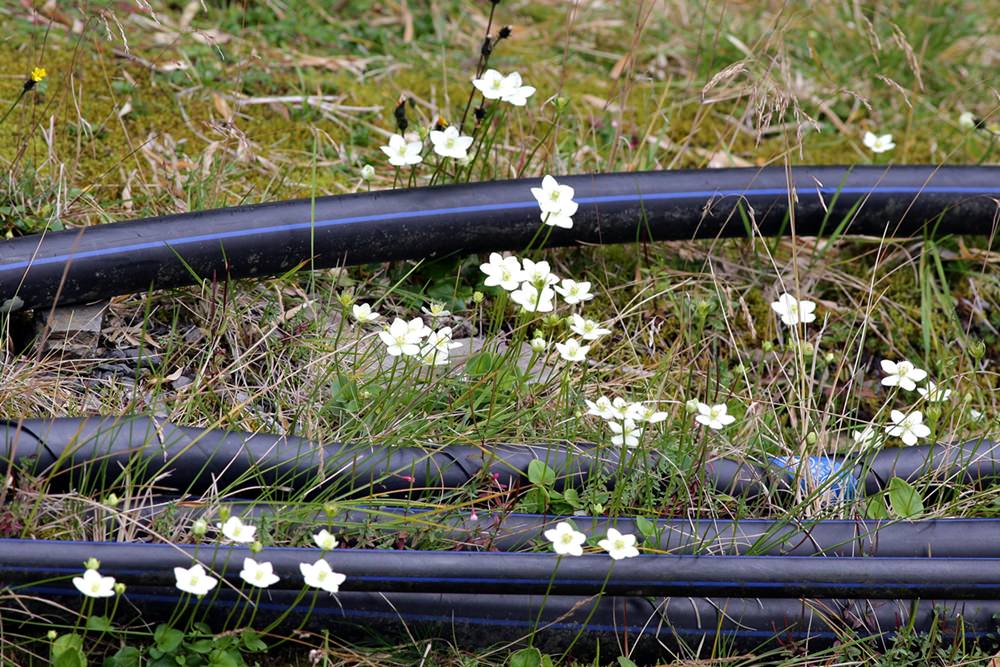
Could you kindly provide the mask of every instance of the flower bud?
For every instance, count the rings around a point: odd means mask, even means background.
[[[530,342],[530,346],[534,353],[539,353],[539,354],[545,351],[547,344],[546,339],[539,337],[535,337]]]
[[[259,541],[254,541],[250,547],[251,552],[255,554],[260,553],[263,549],[263,544]]]
[[[818,440],[818,435],[812,431],[807,434],[806,439],[806,443],[809,445],[815,445]]]
[[[472,294],[472,299],[475,304],[479,304],[483,302],[485,297],[484,293],[478,290]]]
[[[361,177],[364,181],[368,182],[372,181],[375,175],[375,169],[371,164],[366,164],[361,168],[360,173]]]
[[[984,341],[977,339],[969,344],[969,351],[970,353],[976,361],[981,361],[985,355],[986,347]]]
[[[231,515],[231,510],[229,506],[222,505],[219,509],[219,518],[223,523],[229,519]]]
[[[106,497],[104,502],[108,507],[113,508],[117,506],[120,502],[119,497],[115,493],[111,493]]]
[[[694,414],[698,412],[698,407],[699,401],[696,399],[689,399],[685,404],[685,409],[688,414]]]
[[[201,518],[193,522],[191,530],[194,535],[198,537],[203,537],[206,533],[208,528],[208,524],[206,520]]]
[[[100,561],[92,556],[91,558],[84,562],[85,569],[92,570],[96,570],[100,568]]]
[[[58,636],[58,633],[54,630],[49,630],[47,633],[47,637],[50,641],[54,641]]]
[[[124,594],[126,590],[126,584],[119,582],[114,585],[113,589],[116,594],[120,596]]]

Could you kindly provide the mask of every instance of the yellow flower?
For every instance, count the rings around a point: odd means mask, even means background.
[[[46,78],[47,74],[45,68],[36,67],[32,71],[30,77],[32,81],[36,82],[40,82]]]

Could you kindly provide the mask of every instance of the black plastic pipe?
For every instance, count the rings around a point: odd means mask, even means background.
[[[1000,559],[906,558],[828,558],[781,556],[700,556],[644,555],[615,562],[606,555],[555,558],[551,553],[504,553],[338,549],[325,556],[333,569],[347,576],[343,589],[357,591],[486,594],[628,595],[649,596],[812,597],[903,599],[1000,599]],[[152,586],[173,586],[175,567],[189,567],[196,555],[212,570],[238,586],[243,557],[270,561],[281,580],[272,589],[301,590],[300,563],[311,563],[322,555],[318,549],[270,548],[258,554],[245,547],[200,548],[186,545],[0,539],[0,581],[7,585],[26,584],[79,572],[84,561],[95,556],[101,563],[101,572],[125,583]]]
[[[530,634],[533,645],[548,654],[561,654],[572,646],[572,657],[589,661],[600,651],[606,659],[625,649],[640,664],[666,658],[680,651],[683,656],[724,654],[725,649],[790,648],[818,649],[842,641],[871,640],[876,648],[886,647],[899,630],[910,627],[916,634],[934,631],[948,642],[957,638],[979,641],[981,645],[996,645],[1000,602],[987,600],[900,601],[894,600],[695,598],[652,599],[615,596],[600,597],[346,592],[297,601],[294,591],[270,591],[257,603],[251,626],[262,628],[292,609],[277,630],[301,629],[330,632],[342,641],[383,643],[409,640],[413,636],[441,638],[462,647],[521,646]],[[74,589],[52,584],[21,589],[34,597],[4,612],[7,626],[39,622],[43,619],[65,619],[65,610],[79,606],[81,597]],[[129,586],[116,616],[117,623],[155,623],[168,620],[180,597],[175,589]],[[223,589],[212,601],[210,614],[203,603],[204,620],[216,631],[230,630],[224,619],[240,617],[247,603],[231,591]],[[38,597],[63,605],[61,611],[40,606]],[[246,621],[252,617],[248,609],[241,617]]]
[[[929,519],[914,521],[834,520],[718,519],[714,518],[662,519],[650,522],[655,533],[642,535],[635,519],[598,517],[479,512],[473,520],[469,511],[461,513],[428,509],[373,508],[344,510],[332,516],[316,509],[269,503],[227,504],[231,514],[257,526],[262,522],[270,526],[307,526],[311,531],[324,527],[334,532],[363,530],[366,534],[385,535],[404,533],[412,539],[424,530],[436,540],[465,550],[516,551],[548,543],[542,533],[567,519],[590,538],[603,539],[609,527],[638,537],[642,546],[672,554],[753,555],[790,556],[1000,558],[1000,519]],[[176,520],[206,517],[217,522],[217,512],[193,507],[168,504],[131,510],[131,519],[146,523],[155,516],[168,514]]]
[[[543,459],[557,474],[557,486],[581,486],[593,471],[615,472],[621,465],[619,449],[580,444],[523,445],[506,444],[383,448],[372,444],[316,443],[299,437],[182,427],[144,416],[23,419],[0,423],[0,459],[12,463],[15,470],[45,476],[53,488],[79,488],[86,484],[100,484],[103,490],[110,490],[127,465],[129,482],[163,477],[158,486],[192,494],[220,488],[233,497],[268,497],[357,495],[359,491],[369,495],[460,488],[476,478],[489,485],[491,476],[504,485],[526,482],[529,463]],[[942,482],[991,483],[1000,478],[1000,444],[980,439],[963,443],[880,449],[851,464],[838,458],[844,480],[829,480],[850,487],[855,476],[868,493],[879,491],[894,476],[913,481],[927,477]],[[720,459],[692,466],[689,477],[728,494],[751,496],[792,488],[793,472],[777,466],[758,466]],[[643,462],[628,460],[630,468],[642,467]]]
[[[14,239],[0,244],[0,302],[7,310],[83,302],[151,289],[189,285],[200,279],[215,280],[276,275],[301,267],[308,269],[400,259],[422,259],[460,253],[523,249],[533,242],[541,225],[538,206],[530,191],[540,178],[376,192],[238,207],[116,223]],[[993,167],[896,166],[892,167],[797,167],[788,172],[780,167],[561,176],[559,181],[574,186],[579,207],[571,230],[552,228],[546,246],[782,234],[792,231],[805,236],[829,233],[900,236],[919,234],[991,234],[1000,192],[1000,169]],[[794,202],[794,225],[789,220],[789,202]]]

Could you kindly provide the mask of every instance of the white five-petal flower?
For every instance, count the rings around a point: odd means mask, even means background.
[[[881,368],[887,375],[881,381],[882,385],[891,387],[898,386],[902,389],[908,391],[913,391],[916,387],[916,383],[921,381],[927,377],[927,371],[915,367],[913,363],[905,360],[897,362],[883,359],[881,362]]]
[[[611,442],[616,445],[623,445],[627,447],[634,447],[638,446],[641,434],[641,430],[632,419],[626,419],[621,422],[611,421],[608,425],[613,434]]]
[[[487,277],[484,283],[487,287],[498,286],[508,291],[516,290],[525,279],[521,264],[517,257],[511,256],[505,257],[495,252],[490,254],[489,263],[481,264],[480,269]]]
[[[509,82],[503,74],[494,69],[488,69],[481,78],[473,79],[472,83],[477,90],[487,99],[501,99],[509,90]]]
[[[816,303],[808,300],[799,300],[790,294],[784,293],[779,296],[778,300],[770,304],[773,311],[778,314],[781,320],[785,325],[794,326],[800,323],[807,324],[813,322],[816,318],[815,312],[816,307]]]
[[[878,432],[873,425],[869,424],[862,429],[855,431],[852,435],[853,440],[860,445],[867,445],[872,443],[878,438]]]
[[[595,297],[591,292],[591,283],[588,281],[576,281],[568,278],[564,278],[559,285],[554,288],[562,297],[567,304],[573,305],[591,300]]]
[[[881,153],[889,151],[896,147],[891,134],[876,135],[871,132],[865,132],[863,138],[863,142],[865,146],[875,153]]]
[[[636,403],[633,411],[633,417],[636,421],[640,421],[652,424],[658,423],[663,421],[668,417],[667,412],[657,411],[655,406]]]
[[[610,420],[616,418],[612,402],[610,399],[604,396],[600,396],[596,401],[592,401],[585,399],[585,403],[588,407],[588,414],[596,416],[604,420]]]
[[[522,280],[529,283],[538,288],[548,287],[559,282],[559,278],[551,272],[550,266],[547,261],[540,261],[536,262],[525,257],[521,262],[522,266]]]
[[[590,347],[589,345],[581,345],[579,341],[573,338],[569,338],[565,343],[556,343],[555,346],[561,358],[569,362],[579,362],[585,360]]]
[[[611,330],[603,328],[596,321],[584,318],[578,314],[575,313],[570,316],[570,330],[585,340],[596,340],[603,336],[610,334]]]
[[[352,306],[352,316],[359,324],[366,324],[374,322],[381,318],[381,315],[373,310],[369,304],[364,303],[362,304],[356,304]]]
[[[421,349],[421,362],[427,365],[442,365],[448,362],[451,349],[461,347],[463,343],[457,342],[452,340],[452,327],[443,327],[437,331],[430,333]]]
[[[524,282],[518,289],[510,293],[510,297],[513,302],[521,306],[525,312],[551,312],[554,308],[554,301],[555,293],[551,288],[547,287],[540,290],[532,284],[528,282]]]
[[[928,380],[926,388],[922,387],[917,388],[918,393],[929,402],[943,402],[949,400],[953,390],[941,387],[932,381]]]
[[[330,551],[336,548],[338,542],[335,536],[326,529],[322,529],[321,531],[313,535],[313,541],[317,547],[325,551]]]
[[[398,133],[390,136],[388,144],[379,148],[388,156],[390,164],[401,167],[401,166],[414,165],[419,163],[423,160],[421,155],[422,147],[422,142],[419,140],[409,140]]]
[[[304,579],[306,585],[326,591],[330,593],[337,593],[341,584],[346,580],[346,575],[332,571],[331,566],[323,559],[319,559],[314,564],[300,563],[299,567]]]
[[[699,423],[715,430],[719,430],[735,421],[735,417],[728,414],[728,410],[726,404],[718,404],[710,406],[704,403],[698,402],[697,407],[698,414],[694,418]]]
[[[254,541],[256,532],[256,527],[243,523],[241,519],[232,515],[221,526],[221,530],[225,538],[233,542],[240,543],[249,543]]]
[[[586,535],[581,532],[575,530],[568,522],[562,521],[557,524],[555,529],[545,530],[544,535],[553,545],[554,551],[560,555],[582,556],[582,546],[586,539]]]
[[[465,159],[468,155],[468,149],[471,145],[473,141],[472,136],[460,135],[458,128],[454,126],[449,126],[442,131],[434,130],[430,131],[429,136],[432,143],[434,152],[444,157],[449,157],[457,159]]]
[[[395,318],[387,330],[379,331],[379,337],[385,345],[387,353],[391,356],[412,356],[420,353],[420,343],[427,335],[429,331],[419,317],[408,322],[400,318]]]
[[[573,201],[575,191],[572,186],[559,184],[552,175],[545,175],[542,180],[541,187],[532,187],[531,191],[543,213],[560,213],[577,204]],[[575,213],[575,207],[568,215]]]
[[[887,434],[892,437],[898,437],[907,445],[911,446],[916,444],[920,438],[924,438],[930,435],[930,428],[923,424],[923,414],[919,411],[914,411],[908,414],[902,412],[897,410],[892,410],[890,414],[893,425],[887,428]]]
[[[174,571],[176,582],[176,587],[183,592],[189,593],[198,597],[205,595],[217,585],[218,579],[207,574],[202,565],[197,563],[190,568],[175,567]]]
[[[82,577],[73,577],[72,582],[77,589],[84,595],[88,597],[95,598],[110,597],[114,595],[115,578],[108,576],[103,576],[95,569],[87,569],[84,572]]]
[[[609,528],[605,539],[599,541],[598,545],[607,552],[612,559],[617,560],[639,556],[639,552],[636,546],[636,537],[631,534],[623,534],[614,528]]]
[[[239,575],[243,581],[253,586],[261,588],[266,588],[278,582],[280,578],[273,571],[273,565],[269,562],[258,562],[250,558],[244,558],[243,567]]]
[[[501,86],[503,93],[501,100],[515,106],[524,106],[529,98],[535,93],[536,89],[535,87],[524,85],[521,77],[518,72],[513,72],[505,77]]]

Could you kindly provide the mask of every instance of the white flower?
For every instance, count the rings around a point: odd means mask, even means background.
[[[500,72],[494,69],[488,69],[481,77],[472,81],[475,88],[479,90],[485,99],[500,99],[509,92],[509,82]]]
[[[547,225],[567,229],[571,229],[573,226],[573,221],[571,214],[567,214],[563,212],[554,213],[546,212],[540,212],[540,218],[543,223]],[[574,209],[575,211],[576,204],[574,204]]]
[[[243,581],[253,586],[261,588],[266,588],[279,581],[279,577],[273,573],[273,565],[269,562],[263,562],[259,563],[250,558],[244,558],[243,567],[239,575]]]
[[[855,442],[860,445],[867,445],[872,443],[878,438],[878,433],[874,426],[870,424],[864,427],[864,429],[856,431],[852,434],[852,437]]]
[[[572,338],[563,343],[556,343],[555,346],[561,358],[569,362],[579,362],[585,360],[587,354],[590,348],[590,345],[581,345],[580,342]]]
[[[460,135],[457,127],[453,126],[449,126],[442,131],[433,130],[428,134],[433,145],[434,152],[441,156],[462,159],[468,157],[468,150],[474,139],[470,136]]]
[[[88,597],[95,598],[110,597],[114,595],[115,578],[108,576],[103,576],[95,569],[86,569],[81,577],[74,577],[72,581],[75,587],[84,595]]]
[[[371,164],[366,164],[361,168],[360,173],[361,179],[367,182],[372,181],[375,175],[375,169]]]
[[[891,134],[876,135],[871,132],[865,132],[863,139],[864,145],[875,153],[881,153],[889,151],[896,147]]]
[[[881,360],[881,369],[888,375],[881,380],[881,384],[888,387],[897,386],[906,391],[913,391],[916,387],[916,383],[921,381],[927,377],[927,372],[914,366],[911,362],[904,360],[899,362],[895,362],[888,360]]]
[[[590,291],[592,284],[588,281],[582,281],[578,282],[567,278],[562,280],[560,284],[553,288],[561,295],[566,303],[572,305],[591,300],[595,297]]]
[[[329,551],[335,549],[338,543],[337,538],[326,529],[322,529],[321,531],[313,535],[313,541],[317,546],[319,548],[325,551]]]
[[[666,420],[667,416],[667,412],[657,411],[654,405],[646,405],[642,403],[633,403],[630,407],[632,410],[634,420],[653,424]]]
[[[794,326],[800,323],[808,324],[814,321],[816,317],[814,312],[816,308],[816,302],[805,300],[800,301],[790,294],[784,293],[779,296],[778,300],[770,304],[775,313],[777,313],[784,324],[790,326]]]
[[[572,207],[572,211],[566,215],[572,215],[576,210],[576,203],[572,200],[575,193],[574,188],[568,185],[560,185],[552,175],[545,175],[542,180],[541,187],[532,187],[531,191],[543,213],[560,213]]]
[[[611,430],[615,435],[611,438],[611,442],[616,445],[623,445],[627,447],[636,447],[639,443],[641,433],[641,429],[636,426],[635,422],[631,419],[626,419],[621,422],[611,421],[608,425]]]
[[[214,588],[219,583],[217,579],[207,574],[201,564],[195,564],[191,568],[187,569],[180,567],[175,567],[174,572],[176,580],[176,587],[183,592],[189,593],[199,597],[204,595]]]
[[[422,307],[420,311],[432,318],[448,317],[452,314],[445,307],[445,305],[437,302],[431,302],[429,307]]]
[[[505,77],[501,87],[504,91],[501,100],[516,106],[524,106],[528,98],[532,96],[536,91],[535,87],[523,85],[520,74],[515,71]]]
[[[897,410],[892,410],[890,415],[893,425],[887,428],[887,434],[892,437],[899,437],[907,445],[915,445],[920,438],[924,438],[930,435],[930,429],[922,423],[923,419],[923,414],[919,411],[915,411],[909,414],[905,414]]]
[[[547,346],[547,342],[544,338],[540,337],[536,337],[531,340],[529,344],[533,352],[540,354],[545,351]]]
[[[953,390],[940,387],[932,381],[928,380],[926,388],[922,387],[917,388],[918,393],[929,402],[943,402],[949,400]]]
[[[704,403],[698,402],[697,407],[698,413],[695,418],[697,422],[710,428],[715,430],[719,430],[735,421],[735,417],[731,415],[727,414],[727,406],[724,404],[718,404],[710,406]]]
[[[613,528],[609,528],[605,539],[599,541],[598,545],[608,553],[612,559],[619,560],[638,556],[639,552],[635,545],[636,543],[636,537],[630,534],[624,535]]]
[[[979,421],[985,418],[985,414],[977,409],[970,408],[969,412],[970,416],[973,421]]]
[[[242,543],[249,543],[254,541],[256,531],[256,527],[242,522],[240,518],[233,516],[220,526],[224,537],[233,542]]]
[[[451,327],[445,327],[430,334],[421,350],[421,362],[427,365],[442,365],[447,363],[449,358],[450,350],[463,345],[459,342],[452,341],[452,331]]]
[[[352,316],[359,324],[366,324],[374,322],[381,318],[380,314],[372,310],[371,306],[366,303],[361,304],[356,304],[352,306]]]
[[[415,165],[422,161],[421,153],[422,149],[422,142],[419,140],[409,141],[400,134],[394,134],[390,137],[388,145],[379,147],[388,156],[390,164],[397,166]]]
[[[601,396],[596,401],[592,401],[585,399],[585,403],[588,407],[588,414],[596,416],[604,420],[613,420],[617,415],[613,407],[612,401],[605,396]]]
[[[560,555],[567,555],[578,556],[582,555],[582,546],[586,539],[586,535],[581,532],[574,530],[569,523],[562,521],[557,524],[555,529],[545,530],[544,535],[553,545],[554,551]]]
[[[299,567],[305,582],[308,586],[321,589],[330,593],[337,593],[341,584],[346,580],[346,575],[334,572],[325,560],[319,559],[314,564],[300,563]]]
[[[538,288],[547,287],[559,282],[559,278],[553,274],[547,261],[543,261],[535,262],[526,258],[522,260],[522,280],[529,283]]]
[[[386,346],[388,354],[392,356],[404,355],[409,356],[417,355],[420,351],[419,344],[426,335],[425,326],[419,317],[409,322],[396,317],[388,329],[379,332],[379,337]]]
[[[976,121],[975,116],[972,112],[965,111],[960,114],[958,122],[961,127],[968,128],[974,128],[976,125]]]
[[[480,270],[487,275],[484,285],[489,286],[500,286],[503,290],[514,291],[525,279],[521,264],[518,258],[511,256],[505,257],[495,252],[490,255],[489,262],[481,265]]]
[[[595,321],[585,318],[575,313],[570,316],[570,328],[572,332],[578,335],[585,340],[595,340],[612,332],[608,329],[601,328],[599,324]]]
[[[551,288],[547,287],[541,290],[541,291],[529,282],[524,282],[519,289],[511,292],[510,297],[513,302],[521,306],[525,312],[551,312],[554,308],[553,300],[555,296],[555,292]]]

